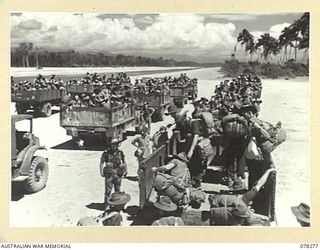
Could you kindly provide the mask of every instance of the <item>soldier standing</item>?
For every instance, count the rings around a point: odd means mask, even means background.
[[[113,188],[115,192],[120,192],[122,177],[127,176],[127,166],[125,160],[125,156],[123,152],[119,148],[119,140],[113,139],[110,146],[103,152],[101,157],[100,164],[100,172],[101,176],[105,178],[105,190],[104,201],[106,206],[108,206],[108,199],[111,193]]]
[[[143,127],[142,132],[141,130],[141,135],[137,135],[132,141],[132,145],[133,145],[138,148],[137,149],[134,154],[138,161],[138,169],[137,173],[139,185],[140,186],[145,182],[144,177],[144,169],[141,163],[144,159],[145,159],[152,153],[151,146],[151,138],[149,134],[149,130],[147,127]],[[145,198],[141,198],[147,194],[144,193],[140,193],[140,199],[144,199]],[[140,190],[144,190],[142,189],[140,188]]]
[[[150,132],[151,126],[151,118],[155,110],[154,109],[149,107],[148,104],[148,102],[144,102],[141,112],[141,115],[144,120],[145,121],[147,126]]]

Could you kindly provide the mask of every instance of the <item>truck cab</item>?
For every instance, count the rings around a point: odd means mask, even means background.
[[[44,146],[40,146],[39,138],[35,136],[32,132],[33,128],[33,115],[12,115],[11,118],[11,180],[23,182],[26,191],[30,193],[34,193],[39,191],[45,187],[48,177],[48,159],[42,155],[45,148]],[[17,129],[17,124],[21,122],[24,123],[23,130]],[[26,126],[24,125],[29,124]]]

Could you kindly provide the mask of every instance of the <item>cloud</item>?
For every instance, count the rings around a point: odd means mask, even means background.
[[[89,14],[85,13],[81,16],[70,13],[36,13],[24,12],[22,16],[11,16],[11,42],[13,46],[17,46],[21,42],[31,42],[39,48],[64,50],[69,49],[74,49],[78,51],[107,51],[115,53],[138,54],[149,53],[155,55],[170,54],[193,55],[207,55],[209,50],[213,57],[220,53],[228,53],[233,48],[236,41],[234,32],[236,28],[232,22],[223,23],[211,22],[204,22],[205,17],[203,15],[191,14],[162,14],[126,15]]]
[[[273,37],[277,39],[278,39],[280,35],[282,30],[290,25],[290,23],[280,23],[282,24],[278,24],[271,26],[269,30],[263,31],[252,31],[251,34],[256,38],[254,39],[258,39],[262,34],[267,33],[268,33]]]
[[[56,26],[52,26],[47,30],[50,32],[54,32],[58,30],[57,26],[55,25]]]
[[[270,32],[270,36],[271,35],[278,38],[280,35],[282,30],[284,30],[284,28],[290,26],[290,23],[284,23],[280,24],[277,24],[272,26],[269,31]]]
[[[55,41],[55,36],[53,35],[48,35],[43,37],[42,36],[41,41],[46,42],[50,42],[50,43]]]
[[[212,15],[205,15],[209,18],[214,19],[224,19],[230,21],[250,21],[255,20],[262,15],[250,14],[216,14]]]
[[[41,29],[42,23],[37,21],[38,20],[32,19],[24,21],[23,21],[18,24],[18,27],[22,29],[31,30],[37,30]]]

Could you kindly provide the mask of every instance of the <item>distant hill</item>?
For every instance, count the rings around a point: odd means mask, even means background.
[[[28,52],[29,67],[36,67],[36,57],[38,57],[39,66],[44,67],[97,67],[120,66],[153,66],[172,67],[176,66],[197,67],[205,67],[222,66],[218,63],[199,63],[191,61],[178,61],[171,59],[167,59],[162,57],[156,58],[137,56],[132,56],[119,54],[115,55],[108,52],[100,53],[102,52],[92,53],[76,52],[75,50],[59,51],[48,51],[46,50],[37,52],[33,51]],[[23,52],[17,48],[11,50],[11,67],[23,67]]]

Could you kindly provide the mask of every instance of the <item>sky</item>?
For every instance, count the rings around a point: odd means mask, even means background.
[[[92,13],[65,13],[43,12],[13,12],[10,19],[11,23],[11,47],[16,48],[20,42],[32,42],[40,50],[67,50],[72,49],[79,52],[102,52],[114,54],[172,58],[179,61],[186,60],[198,62],[221,62],[229,58],[234,51],[237,37],[240,31],[245,28],[257,38],[262,34],[268,32],[273,36],[278,37],[282,30],[304,13],[244,14],[209,14],[175,13],[147,14],[114,14]],[[244,54],[239,47],[235,56],[242,58]]]

